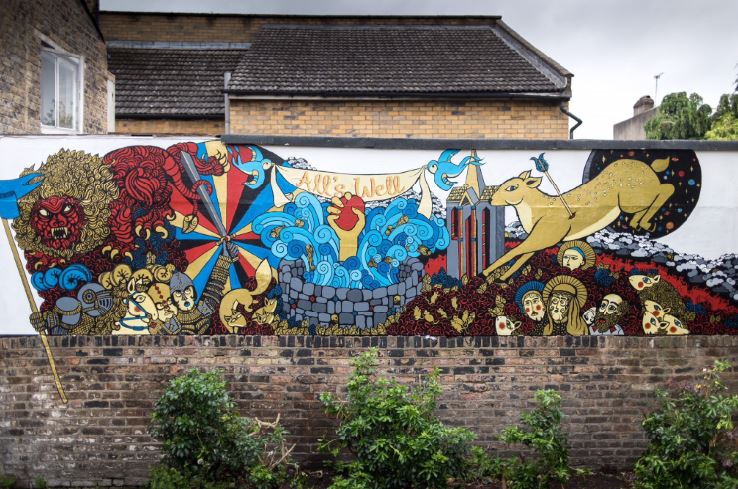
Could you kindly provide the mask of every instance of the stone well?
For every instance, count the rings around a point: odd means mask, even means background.
[[[305,265],[302,261],[282,260],[279,266],[279,283],[282,289],[283,312],[286,316],[300,322],[306,319],[310,325],[326,325],[337,324],[343,326],[356,326],[360,328],[371,328],[384,322],[388,316],[401,309],[420,293],[421,281],[425,266],[416,258],[412,258],[400,265],[398,272],[399,283],[374,289],[337,288],[312,284],[304,281]]]

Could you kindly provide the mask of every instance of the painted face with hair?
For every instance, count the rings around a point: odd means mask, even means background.
[[[593,326],[602,332],[606,331],[612,327],[614,327],[627,310],[627,302],[624,301],[622,297],[616,294],[606,294],[603,298],[595,315]]]
[[[579,268],[583,266],[585,262],[585,258],[577,249],[571,248],[563,253],[562,261],[562,265],[570,270],[574,270]]]
[[[192,280],[186,275],[180,272],[175,272],[172,277],[169,285],[171,293],[171,297],[178,310],[182,312],[187,312],[191,311],[196,307],[195,292]]]
[[[77,198],[69,196],[54,196],[38,200],[33,207],[31,214],[31,224],[37,235],[44,245],[57,250],[68,249],[79,241],[86,221],[84,212]]]
[[[542,320],[545,314],[545,309],[541,293],[537,291],[531,291],[524,295],[522,301],[525,314],[531,319],[537,322]]]
[[[567,322],[567,316],[570,303],[573,298],[570,294],[561,291],[552,293],[549,303],[548,310],[550,316],[554,323],[559,324]]]

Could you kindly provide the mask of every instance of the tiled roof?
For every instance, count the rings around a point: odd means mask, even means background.
[[[499,186],[495,186],[491,185],[485,187],[480,197],[480,200],[488,202],[492,200],[491,199],[493,195],[499,188]]]
[[[110,47],[108,51],[109,57],[108,65],[110,70],[116,77],[116,117],[131,116],[224,117],[224,72],[234,70],[245,50],[241,49],[135,49]]]
[[[447,198],[447,201],[452,202],[460,202],[466,192],[468,185],[462,184],[452,188]]]
[[[246,95],[385,96],[473,95],[526,94],[536,96],[569,96],[567,71],[538,51],[500,22],[492,25],[476,26],[435,25],[431,26],[406,25],[368,26],[265,25],[255,36],[250,50],[245,53],[233,75],[229,87],[229,93]]]

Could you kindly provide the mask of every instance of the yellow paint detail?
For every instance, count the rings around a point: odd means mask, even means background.
[[[211,231],[199,224],[191,231],[215,238],[221,238],[216,232]],[[183,228],[184,224],[185,216],[178,212],[175,212],[174,218],[170,220],[170,223],[176,227]]]
[[[190,263],[185,272],[189,277],[194,278],[204,267],[207,263],[219,249],[219,247],[214,246],[196,259]]]

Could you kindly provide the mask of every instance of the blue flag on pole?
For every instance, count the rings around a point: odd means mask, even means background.
[[[0,180],[0,218],[7,219],[16,219],[20,213],[17,200],[26,195],[38,187],[42,182],[42,175],[39,173],[32,173],[16,179],[10,180]],[[37,182],[29,183],[36,178],[38,178]]]

